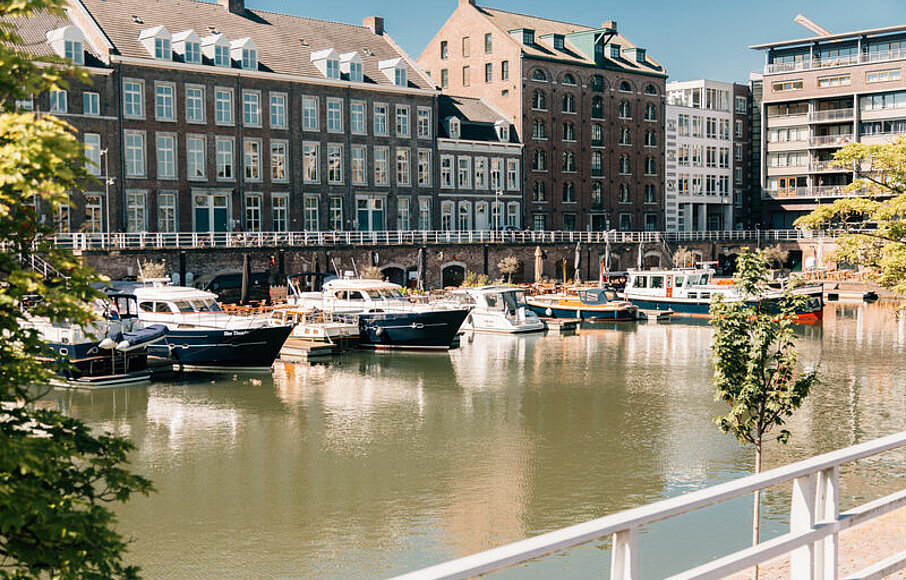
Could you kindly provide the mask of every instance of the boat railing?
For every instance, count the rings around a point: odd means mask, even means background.
[[[767,471],[550,532],[483,552],[398,576],[394,580],[464,580],[536,560],[542,557],[605,538],[612,537],[610,576],[611,580],[635,580],[640,578],[640,531],[645,526],[791,482],[792,493],[789,511],[789,532],[671,576],[671,580],[723,578],[786,555],[790,561],[790,577],[795,580],[827,580],[837,578],[838,538],[840,532],[906,506],[906,488],[840,513],[840,470],[842,466],[906,446],[906,430],[898,433]],[[881,578],[906,567],[906,550],[852,574],[850,578]],[[891,478],[900,474],[894,465],[878,465],[892,472]]]

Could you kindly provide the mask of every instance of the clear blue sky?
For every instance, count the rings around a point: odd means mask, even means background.
[[[868,28],[906,24],[906,0],[650,0],[643,2],[588,0],[477,0],[481,5],[595,26],[606,20],[616,20],[621,32],[638,45],[647,48],[651,56],[666,66],[671,80],[689,80],[700,78],[729,81],[747,81],[749,72],[761,68],[763,54],[746,48],[751,44],[804,37],[812,34],[792,20],[800,12],[832,32],[844,32]],[[424,47],[456,7],[458,0],[339,0],[316,2],[308,0],[246,0],[248,7],[335,21],[360,24],[364,16],[375,15],[384,16],[389,34],[415,59]]]

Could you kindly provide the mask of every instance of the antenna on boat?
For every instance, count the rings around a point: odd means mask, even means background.
[[[356,278],[358,278],[360,277],[358,272],[355,260],[354,259],[351,259],[352,264],[354,273]]]
[[[143,280],[144,278],[142,265],[140,260],[136,258],[136,260],[138,267],[138,278],[139,280]]]
[[[335,261],[333,257],[331,257],[330,260],[332,266],[333,266],[335,273],[337,277],[340,277],[340,273]]]

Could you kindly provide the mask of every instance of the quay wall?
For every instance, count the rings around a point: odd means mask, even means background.
[[[383,269],[392,281],[399,283],[418,277],[420,258],[424,286],[458,285],[458,277],[466,270],[488,275],[492,280],[502,277],[497,264],[505,257],[514,256],[520,261],[521,269],[514,277],[514,282],[533,282],[535,278],[536,248],[542,249],[542,278],[563,280],[574,278],[576,245],[571,243],[479,244],[463,244],[313,246],[299,247],[208,248],[176,249],[85,250],[81,253],[83,260],[113,280],[137,275],[139,261],[163,262],[168,273],[177,274],[184,270],[191,279],[223,270],[241,268],[244,254],[248,254],[253,272],[272,270],[287,274],[309,271],[350,271],[370,264]],[[646,267],[668,267],[677,244],[629,244],[611,243],[610,271],[621,271],[637,267],[640,261]],[[731,263],[739,252],[754,245],[750,242],[696,242],[681,244],[696,255],[699,261],[717,262],[721,265]],[[595,280],[607,249],[604,243],[582,243],[579,248],[579,269],[583,280]],[[801,260],[814,256],[820,264],[820,254],[829,255],[831,248],[817,249],[814,243],[802,241],[786,241],[779,244]]]

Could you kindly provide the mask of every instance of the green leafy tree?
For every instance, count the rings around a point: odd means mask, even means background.
[[[20,48],[24,45],[15,28],[15,21],[45,11],[62,16],[63,0],[0,0],[0,248],[0,397],[0,578],[135,578],[139,570],[122,562],[126,543],[113,528],[115,518],[109,504],[128,500],[133,493],[151,492],[150,482],[126,469],[131,442],[108,434],[96,435],[83,423],[53,410],[37,409],[35,403],[47,390],[36,385],[48,385],[51,370],[37,359],[47,354],[39,333],[27,326],[23,305],[35,294],[44,298],[29,309],[28,316],[43,317],[55,323],[89,324],[95,316],[90,304],[99,294],[89,284],[102,280],[69,252],[52,246],[48,238],[52,231],[37,218],[36,206],[53,215],[69,203],[68,192],[80,189],[87,183],[82,147],[70,126],[55,117],[15,112],[15,101],[66,86],[65,79],[87,80],[84,73],[54,58],[36,58]],[[38,254],[49,264],[47,278],[25,265]]]
[[[870,145],[859,143],[846,145],[834,154],[833,164],[841,167],[854,168],[857,176],[853,183],[845,188],[845,192],[853,195],[819,207],[794,222],[797,227],[813,230],[840,230],[844,234],[836,239],[836,251],[831,257],[835,260],[865,267],[879,285],[906,297],[906,137],[901,137],[889,144]]]
[[[500,272],[506,276],[507,283],[511,285],[513,275],[517,273],[521,266],[521,262],[516,257],[511,255],[500,260],[497,265]]]
[[[766,278],[769,262],[763,251],[755,253],[746,251],[739,255],[737,262],[736,287],[745,300],[725,300],[718,294],[710,306],[714,335],[712,350],[714,371],[715,399],[727,404],[728,412],[714,420],[722,431],[734,435],[740,442],[754,447],[756,474],[762,470],[763,446],[771,430],[781,428],[775,439],[786,444],[791,433],[783,428],[786,420],[799,408],[817,381],[817,369],[800,373],[793,329],[796,319],[795,313],[802,300],[788,288],[778,303],[770,304],[766,299]],[[758,544],[760,523],[760,492],[756,492],[754,499],[753,542]]]

